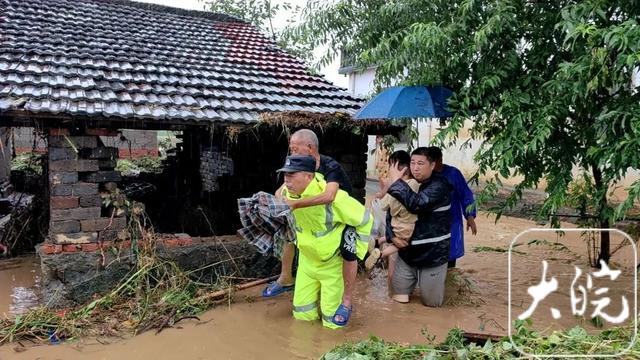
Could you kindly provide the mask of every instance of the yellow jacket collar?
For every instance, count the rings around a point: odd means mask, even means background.
[[[314,177],[306,188],[300,196],[293,197],[290,193],[285,189],[286,194],[287,198],[294,199],[301,199],[311,197],[323,193],[326,187],[326,182],[315,173]]]

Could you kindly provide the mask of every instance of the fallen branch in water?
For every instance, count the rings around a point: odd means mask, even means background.
[[[176,314],[178,309],[176,308],[175,308],[168,314],[170,315],[167,315],[158,328],[155,334],[157,335],[158,334],[166,327],[170,327],[171,325],[169,324],[171,320]]]
[[[275,275],[268,278],[265,278],[233,286],[226,289],[216,291],[202,296],[193,300],[197,302],[202,302],[208,300],[213,300],[224,297],[226,295],[236,291],[246,290],[247,289],[264,284],[277,279],[279,275]]]

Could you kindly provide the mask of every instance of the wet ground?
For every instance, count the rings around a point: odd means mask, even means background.
[[[364,275],[359,278],[353,317],[347,329],[335,331],[324,329],[319,322],[307,323],[294,320],[291,315],[291,293],[271,300],[259,297],[261,287],[236,294],[232,306],[220,306],[202,315],[200,322],[190,320],[179,323],[179,328],[167,329],[157,335],[149,332],[133,338],[115,339],[84,339],[59,345],[33,346],[18,354],[15,343],[0,347],[0,359],[172,359],[302,359],[317,358],[337,344],[349,340],[357,341],[373,335],[392,341],[411,343],[426,341],[425,334],[434,335],[439,342],[450,328],[457,327],[470,332],[507,335],[509,313],[508,256],[505,252],[515,235],[528,228],[536,227],[535,222],[517,218],[503,217],[498,224],[482,213],[478,219],[479,235],[467,237],[467,255],[458,262],[459,269],[449,275],[446,305],[438,309],[423,307],[416,298],[406,305],[394,303],[388,296],[384,269],[369,276]],[[521,238],[512,259],[512,314],[514,319],[532,304],[526,289],[541,282],[542,258],[549,262],[548,278],[555,275],[559,284],[558,289],[541,302],[532,318],[539,329],[567,328],[578,324],[595,331],[589,320],[593,307],[582,317],[571,316],[570,285],[575,273],[574,265],[580,266],[585,273],[592,270],[587,265],[587,248],[579,233],[569,233],[559,238],[553,233],[530,233]],[[17,289],[26,287],[38,279],[32,261],[24,258],[0,270],[0,304],[6,313],[23,306],[19,302],[29,296],[10,298],[9,294],[29,293]],[[634,287],[633,277],[634,261],[632,247],[625,247],[613,256],[614,266],[624,271],[617,280],[607,284],[612,302],[607,311],[612,314],[620,313],[620,296],[627,296],[632,307]],[[556,321],[550,311],[551,307],[559,309],[563,316]],[[614,248],[623,238],[613,237]],[[583,285],[586,280],[584,275],[580,280]]]

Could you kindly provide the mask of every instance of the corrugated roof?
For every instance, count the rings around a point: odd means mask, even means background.
[[[351,114],[359,108],[361,100],[336,87],[321,77],[308,72],[303,62],[286,53],[251,25],[227,15],[185,10],[121,0],[0,0],[0,112],[11,114],[27,112],[46,115],[85,116],[109,119],[146,119],[156,121],[198,123],[203,121],[254,122],[262,112],[304,111],[327,113],[341,112]]]

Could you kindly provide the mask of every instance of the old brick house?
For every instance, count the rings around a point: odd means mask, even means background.
[[[118,149],[103,142],[99,136],[114,136],[119,129],[159,130],[179,130],[183,132],[182,163],[169,189],[174,193],[161,195],[179,202],[188,199],[195,202],[205,199],[214,215],[214,231],[232,232],[236,220],[235,199],[260,190],[274,190],[278,181],[274,172],[286,154],[286,131],[302,126],[315,126],[321,136],[322,150],[345,164],[360,195],[364,195],[366,159],[366,131],[374,125],[352,123],[349,116],[361,105],[361,101],[307,70],[304,63],[285,52],[251,25],[230,16],[119,0],[3,0],[0,12],[0,127],[33,127],[47,131],[50,225],[48,242],[53,246],[52,252],[97,249],[96,243],[115,239],[125,224],[124,219],[112,218],[103,206],[101,195],[113,191],[121,176],[114,169]],[[273,125],[255,127],[264,114],[282,114],[283,121]],[[176,207],[165,210],[174,217],[181,216]],[[300,117],[313,118],[310,122],[295,122]],[[324,126],[330,122],[339,126]]]

